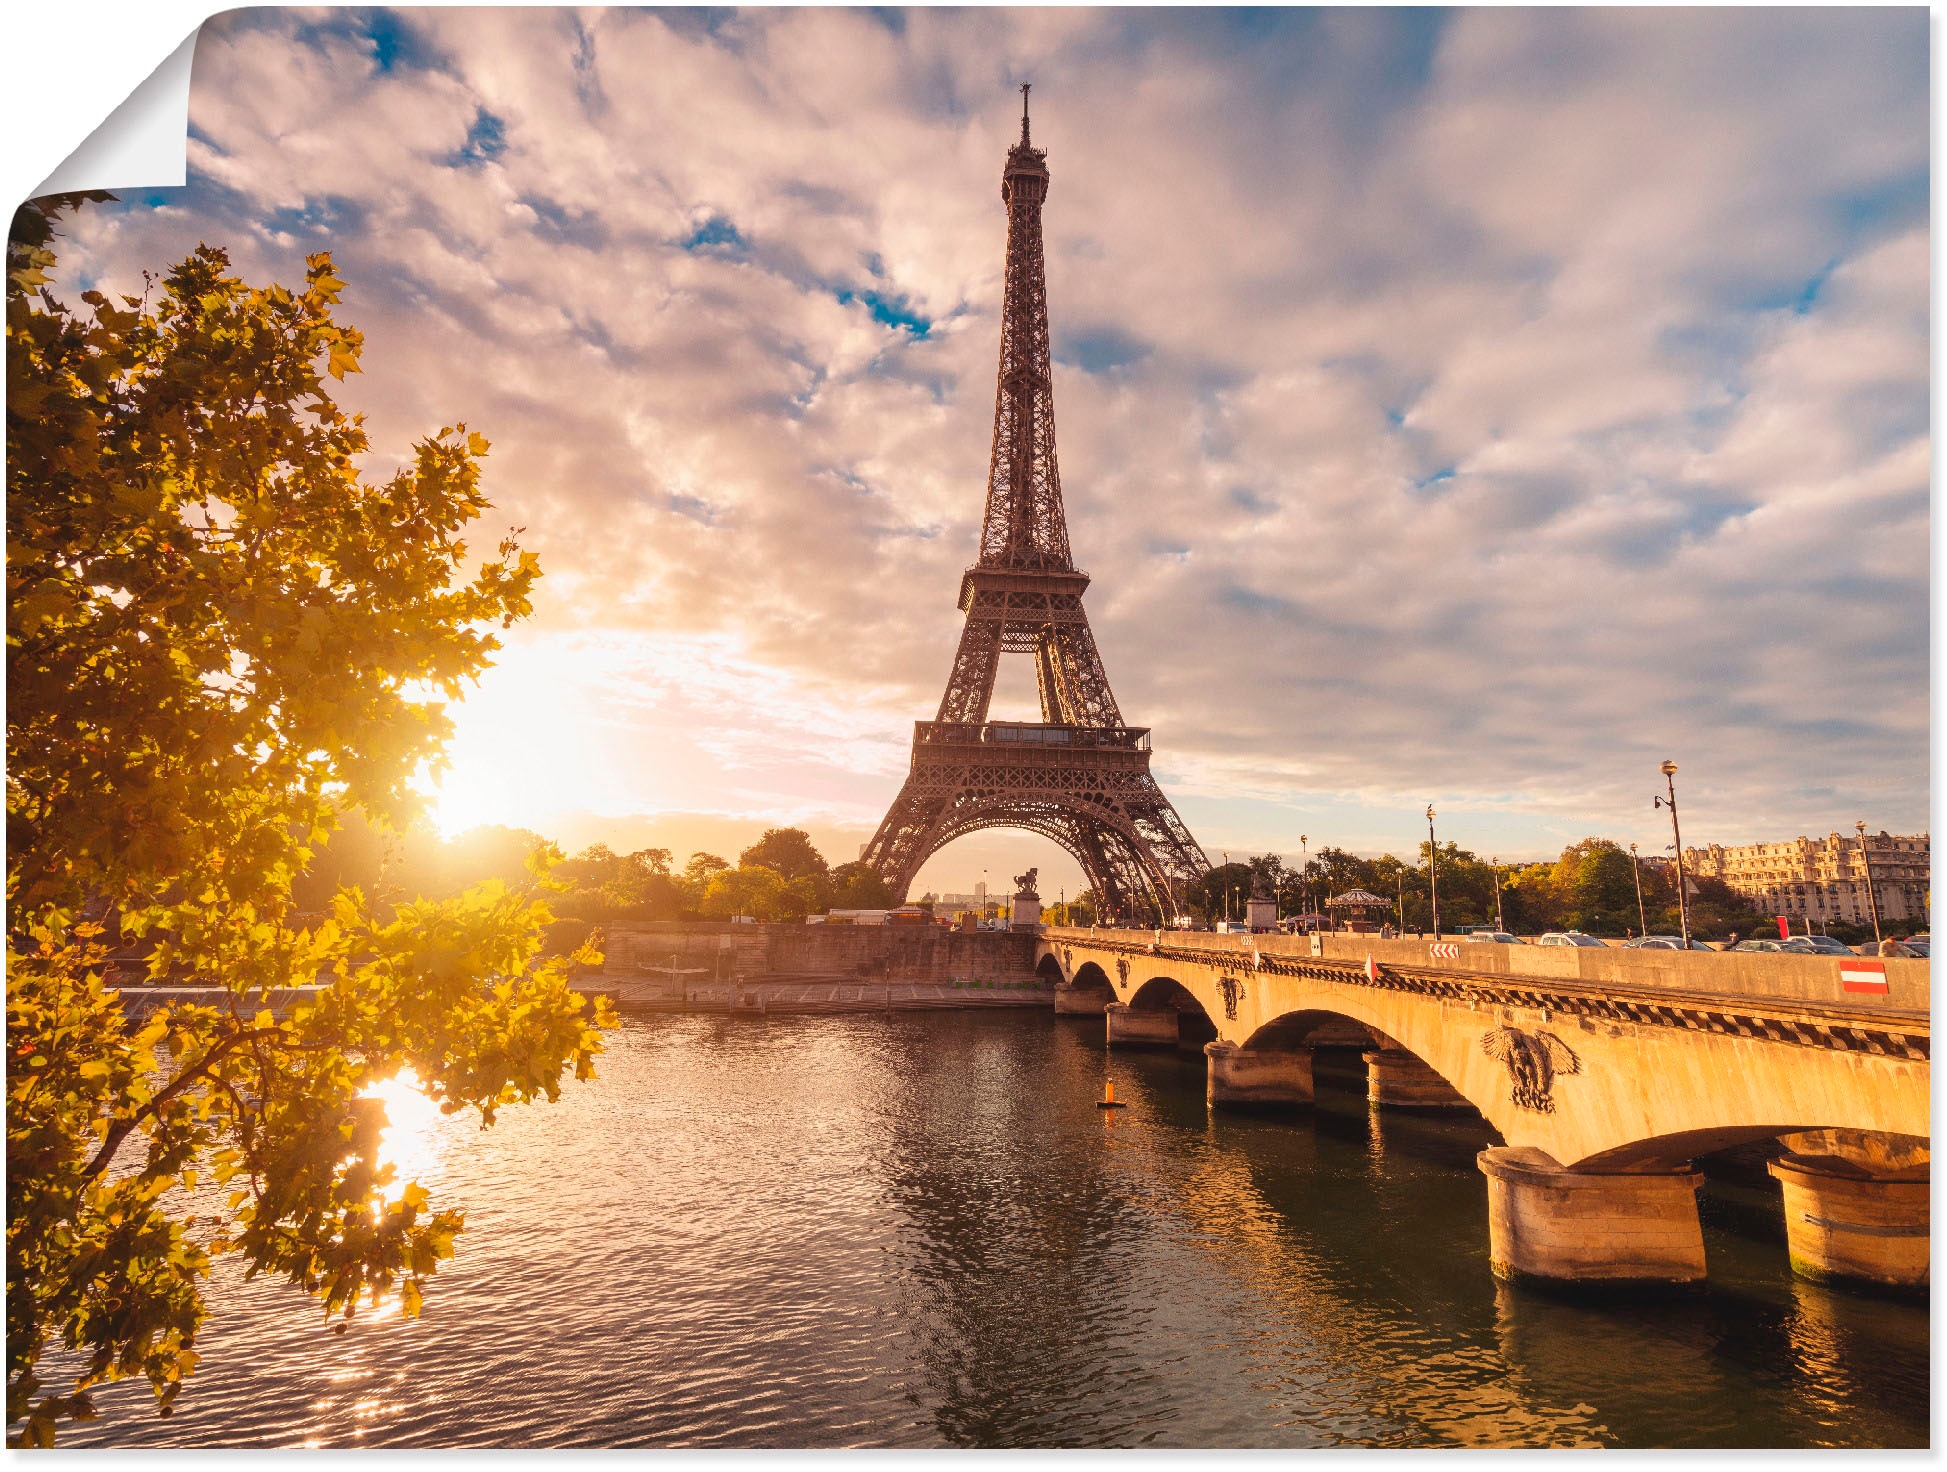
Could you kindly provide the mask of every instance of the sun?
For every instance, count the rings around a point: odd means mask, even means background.
[[[455,730],[446,747],[444,769],[421,779],[420,790],[431,799],[430,817],[442,837],[450,838],[485,825],[539,828],[560,812],[598,808],[613,779],[594,736],[598,725],[588,708],[584,683],[553,648],[517,645],[505,649],[464,700],[447,705]]]

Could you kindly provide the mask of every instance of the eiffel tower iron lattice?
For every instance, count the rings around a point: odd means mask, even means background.
[[[1041,214],[1049,183],[1044,151],[1031,147],[1025,85],[1021,139],[1008,153],[1001,186],[1008,219],[995,424],[978,560],[961,577],[962,634],[936,720],[916,722],[910,774],[863,856],[902,897],[926,857],[969,831],[1015,826],[1047,836],[1076,858],[1094,890],[1100,914],[1129,920],[1178,914],[1186,887],[1209,870],[1208,860],[1150,773],[1150,731],[1124,724],[1083,609],[1082,596],[1091,579],[1072,562],[1057,464]],[[1043,719],[1038,723],[988,720],[1001,654],[1032,655]]]

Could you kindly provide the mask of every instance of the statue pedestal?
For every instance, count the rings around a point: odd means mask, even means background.
[[[1277,914],[1277,903],[1275,899],[1251,897],[1246,903],[1246,917],[1247,923],[1252,931],[1272,931],[1276,930]]]
[[[1025,897],[1017,895],[1012,899],[1012,916],[1010,928],[1017,931],[1031,931],[1037,929],[1040,923],[1042,904],[1038,897]]]

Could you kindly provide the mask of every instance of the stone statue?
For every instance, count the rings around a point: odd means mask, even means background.
[[[1039,899],[1037,888],[1038,867],[1031,867],[1026,873],[1015,877],[1014,881],[1016,886],[1015,897],[1022,899]]]
[[[1263,870],[1255,870],[1252,879],[1251,898],[1258,900],[1275,900],[1276,894],[1271,875]]]

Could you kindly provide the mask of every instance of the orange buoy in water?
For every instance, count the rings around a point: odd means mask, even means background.
[[[1112,1080],[1107,1080],[1105,1087],[1105,1098],[1095,1106],[1099,1109],[1118,1109],[1128,1107],[1127,1105],[1116,1101],[1114,1097],[1114,1088]]]

